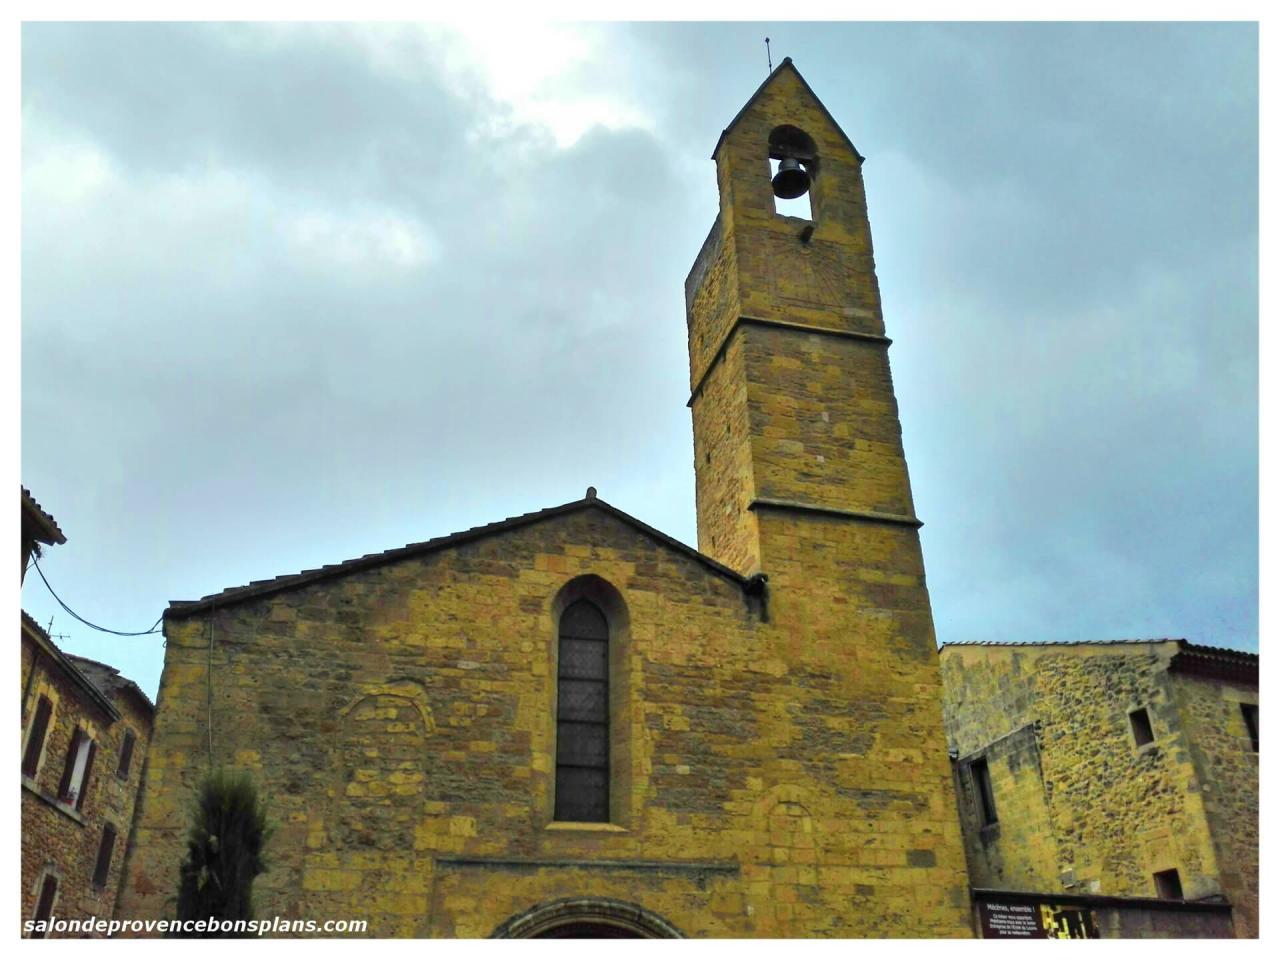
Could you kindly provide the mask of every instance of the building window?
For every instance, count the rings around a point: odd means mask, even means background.
[[[47,734],[52,712],[52,702],[42,694],[39,699],[30,725],[22,762],[22,772],[25,776],[35,778]]]
[[[93,885],[98,888],[105,888],[109,874],[114,845],[116,838],[116,830],[114,826],[108,823],[104,827],[93,877]]]
[[[610,817],[609,705],[608,662],[609,623],[600,609],[587,600],[579,600],[565,609],[561,617],[558,648],[556,773],[554,818],[558,821],[585,822],[607,822]]]
[[[134,750],[136,738],[132,730],[126,729],[125,731],[116,776],[122,779],[127,779],[130,770],[132,755]]]
[[[82,729],[77,727],[72,739],[58,793],[58,799],[78,809],[83,807],[96,747],[91,737]]]
[[[1129,717],[1135,743],[1139,748],[1154,742],[1154,735],[1148,711],[1144,707],[1130,712]]]
[[[51,874],[46,874],[43,880],[33,920],[38,924],[49,920],[52,913],[58,886],[57,878]],[[44,938],[47,934],[37,927],[31,934],[31,938]]]
[[[1250,740],[1252,748],[1255,753],[1259,751],[1258,705],[1242,702],[1240,705],[1245,724]]]
[[[969,767],[979,813],[983,827],[997,823],[996,810],[988,764],[984,757],[971,761]]]
[[[1158,899],[1183,900],[1183,893],[1179,875],[1176,868],[1157,872],[1153,875]]]

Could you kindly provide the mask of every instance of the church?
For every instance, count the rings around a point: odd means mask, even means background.
[[[892,380],[858,151],[788,59],[776,68],[723,132],[713,152],[721,207],[685,283],[699,543],[695,550],[612,506],[589,488],[580,500],[399,548],[170,605],[165,613],[166,656],[147,768],[120,892],[119,915],[139,919],[172,917],[193,789],[210,767],[248,770],[266,800],[275,826],[254,894],[260,918],[368,918],[370,935],[386,937],[972,937],[965,855],[943,722],[939,657]],[[809,218],[779,214],[776,199],[808,196]]]

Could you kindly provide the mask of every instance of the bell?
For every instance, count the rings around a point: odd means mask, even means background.
[[[772,179],[772,186],[774,194],[779,198],[788,200],[797,198],[808,192],[810,185],[810,176],[797,159],[789,157],[781,160],[777,172]]]

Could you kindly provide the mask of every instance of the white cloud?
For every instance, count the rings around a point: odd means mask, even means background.
[[[260,23],[211,26],[230,49],[275,54],[288,47],[313,48],[319,40],[341,50],[356,46],[373,72],[403,83],[442,81],[448,92],[477,109],[468,130],[471,140],[505,137],[523,126],[544,130],[556,148],[569,149],[594,125],[613,130],[632,128],[654,130],[657,122],[641,104],[620,31],[608,24],[522,23],[507,29],[495,29],[491,23],[477,20],[452,24],[357,23],[345,24]]]
[[[591,127],[653,129],[653,120],[629,94],[626,72],[619,70],[620,50],[609,45],[606,26],[556,23],[527,23],[514,30],[494,30],[490,24],[475,22],[456,26],[424,26],[424,49],[431,49],[446,77],[460,93],[478,79],[489,96],[510,110],[508,117],[490,117],[487,132],[500,133],[506,125],[534,124],[548,129],[559,149],[570,147]]]
[[[424,225],[390,210],[364,209],[343,213],[315,209],[298,215],[285,222],[284,231],[293,248],[305,255],[341,266],[359,266],[382,265],[403,268],[414,267],[437,258],[440,252],[439,243]]]
[[[81,204],[95,198],[117,175],[109,156],[89,140],[66,131],[54,131],[46,120],[29,108],[23,110],[23,130],[22,185],[24,204],[28,211],[34,208],[62,208]]]

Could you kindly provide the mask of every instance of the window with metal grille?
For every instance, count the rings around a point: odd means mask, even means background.
[[[970,771],[975,792],[982,825],[989,826],[998,821],[988,764],[985,758],[979,758],[970,762]]]
[[[1258,704],[1242,703],[1240,705],[1252,748],[1255,753],[1259,751]]]
[[[134,733],[130,730],[126,729],[124,735],[118,766],[116,773],[117,777],[123,779],[127,779],[129,772],[136,739]]]
[[[52,711],[52,702],[46,697],[40,695],[30,728],[22,762],[22,774],[34,778],[37,772],[40,757],[47,734]]]
[[[600,609],[587,600],[580,600],[567,607],[561,617],[558,648],[556,781],[554,818],[558,821],[587,822],[607,822],[610,816],[609,795],[610,790],[608,648],[609,630],[607,620]]]
[[[114,845],[116,838],[116,830],[114,826],[108,823],[104,827],[96,864],[93,876],[93,886],[100,888],[105,887],[109,874]]]
[[[57,878],[51,874],[46,874],[43,880],[37,905],[33,920],[38,924],[49,919],[52,913],[54,903],[56,896],[58,884]],[[46,933],[38,928],[31,933],[31,938],[44,938]]]
[[[62,779],[59,786],[58,799],[80,810],[83,806],[96,749],[92,738],[82,729],[77,727],[72,738]]]

